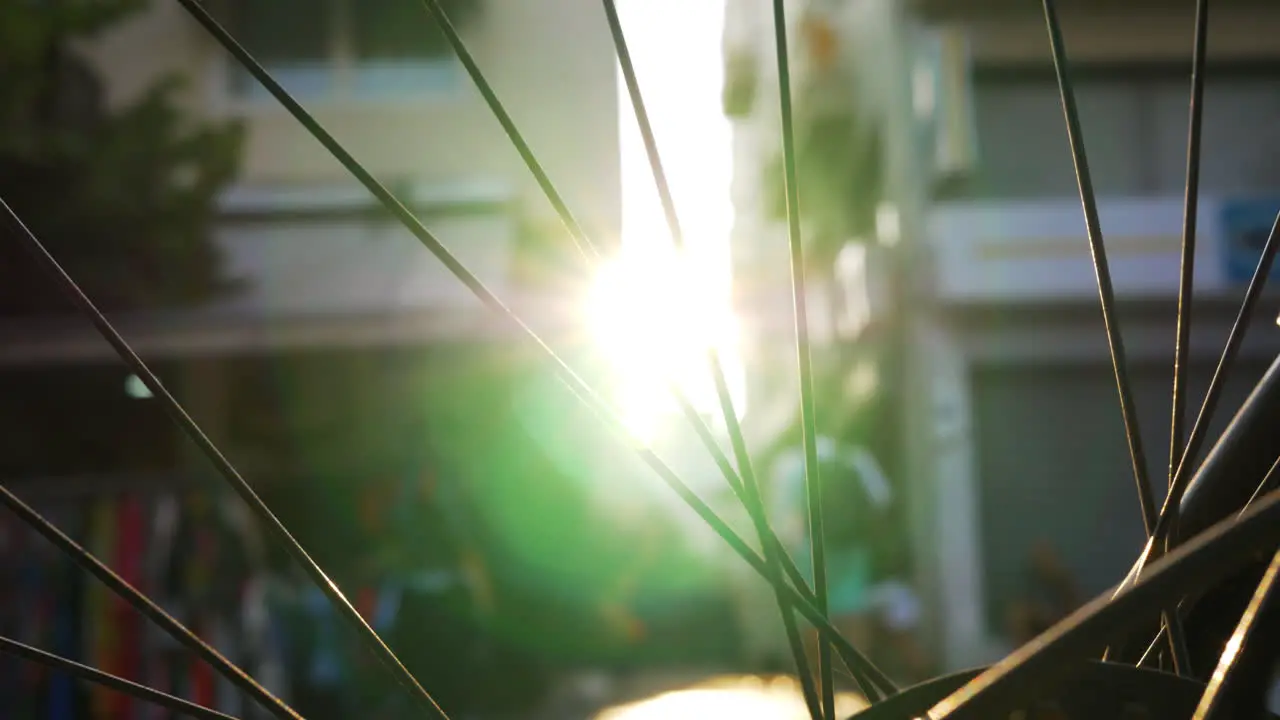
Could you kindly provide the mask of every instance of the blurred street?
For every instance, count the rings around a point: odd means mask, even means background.
[[[0,512],[0,636],[244,720],[288,714],[253,704],[245,674],[310,720],[397,720],[408,715],[410,674],[457,720],[804,720],[808,715],[789,669],[818,662],[817,632],[780,623],[779,596],[760,576],[779,547],[793,588],[901,685],[999,660],[1117,583],[1148,539],[1139,496],[1174,485],[1184,426],[1179,401],[1221,389],[1201,438],[1218,438],[1280,352],[1274,279],[1257,301],[1267,308],[1220,376],[1217,351],[1232,327],[1280,209],[1280,3],[1246,0],[1215,9],[1213,79],[1207,86],[1199,226],[1185,230],[1189,2],[1080,2],[1069,17],[1072,73],[1111,263],[1104,284],[1081,210],[1082,167],[1064,133],[1061,88],[1037,3],[972,0],[268,0],[0,2],[0,198],[14,216],[0,239],[0,484],[13,512]],[[142,699],[72,679],[55,659],[0,653],[0,720],[170,720]],[[83,571],[104,566],[186,628],[150,624],[148,603]],[[1196,341],[1180,336],[1181,288],[1195,285]],[[1114,294],[1115,315],[1098,313],[1099,286]],[[1181,250],[1184,235],[1197,238],[1195,272]],[[856,694],[839,696],[841,718],[862,706]],[[244,674],[194,649],[196,636]]]

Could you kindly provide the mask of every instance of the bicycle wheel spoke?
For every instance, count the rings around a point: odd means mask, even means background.
[[[1093,184],[1083,140],[1083,135],[1073,87],[1070,78],[1062,32],[1053,0],[1042,0],[1064,116],[1086,225],[1087,235],[1098,287],[1103,318],[1118,390],[1121,410],[1146,531],[1150,535],[1156,522],[1156,509],[1149,482],[1146,459],[1139,430],[1123,341],[1115,313],[1115,296],[1103,239]]]
[[[421,0],[435,19],[453,50],[504,131],[567,229],[581,255],[589,262],[599,258],[599,251],[572,213],[520,132],[437,0]]]
[[[1257,547],[1280,544],[1280,493],[1271,493],[1239,517],[1222,521],[1154,563],[1135,583],[1112,596],[1105,592],[1050,629],[1005,658],[930,710],[932,720],[1000,717],[1030,702],[1074,663],[1128,628],[1135,616],[1175,605],[1179,598],[1196,593],[1231,575],[1251,562]]]
[[[1073,87],[1070,79],[1064,40],[1053,0],[1042,0],[1046,22],[1080,197],[1086,224],[1087,237],[1095,271],[1104,325],[1106,331],[1130,456],[1144,527],[1148,536],[1152,536],[1156,525],[1156,507],[1148,476],[1146,455],[1142,443],[1123,340],[1115,313],[1115,295],[1101,229],[1099,215]],[[1164,613],[1164,623],[1170,627],[1170,645],[1175,669],[1189,668],[1179,619],[1173,613]]]
[[[821,489],[819,479],[815,411],[804,260],[800,223],[792,105],[792,95],[785,6],[785,0],[773,0],[772,6],[782,135],[784,182],[788,225],[792,295],[795,324],[801,407],[802,439],[804,447],[806,488],[808,499],[809,526],[815,594],[818,600],[818,609],[825,614],[828,610],[828,599]],[[829,688],[832,682],[830,664],[826,662],[821,669],[823,686]]]
[[[707,448],[713,460],[730,486],[731,490],[744,506],[749,508],[753,502],[747,495],[747,491],[727,457],[716,441],[709,426],[704,422],[693,423],[694,429],[700,440]],[[780,541],[770,527],[769,541],[779,548],[778,555],[782,568],[788,579],[809,602],[816,602],[813,592],[790,556],[781,545]],[[683,414],[698,417],[697,411],[683,394],[678,394],[675,399]]]
[[[720,364],[713,359],[713,373],[717,394],[721,396],[726,422],[730,430],[731,443],[743,474],[747,491],[746,496],[751,502],[745,504],[755,525],[770,572],[782,583],[781,556],[787,555],[786,549],[776,538],[769,526],[761,495],[741,430],[733,410],[726,381]],[[801,638],[793,616],[782,594],[778,592],[777,600],[805,699],[811,715],[818,717],[834,718],[834,693],[831,676],[831,649],[829,643],[819,640],[819,665],[822,687],[821,705],[810,673]],[[858,674],[854,676],[870,702],[874,702],[880,699],[877,689]],[[826,612],[820,604],[819,609]]]
[[[1194,716],[1194,720],[1207,720],[1214,716],[1229,688],[1229,676],[1256,626],[1257,616],[1269,602],[1275,602],[1271,595],[1275,592],[1276,572],[1280,567],[1280,551],[1272,558],[1263,577],[1226,646],[1229,650],[1222,652]],[[1274,481],[1280,478],[1280,457],[1277,457],[1253,495],[1240,511],[1240,515],[1266,493]]]
[[[573,215],[525,141],[499,99],[436,0],[423,0],[442,27],[450,44],[526,164],[561,220],[580,243],[598,257],[598,248],[590,239]],[[681,412],[693,425],[704,445],[712,455],[723,475],[743,504],[749,503],[741,479],[720,450],[706,424],[677,387],[672,392],[681,408]],[[779,553],[788,578],[812,600],[812,592],[783,548]],[[682,238],[678,223],[673,230],[673,237]],[[770,528],[771,542],[781,547]],[[665,176],[658,182],[663,189],[667,186]],[[895,686],[881,684],[882,688],[896,690]],[[647,114],[643,126],[648,127]],[[629,52],[626,65],[630,67]],[[859,678],[859,682],[865,682],[867,678]],[[650,157],[656,158],[656,150]]]
[[[1280,456],[1276,461],[1272,464],[1250,498],[1237,513],[1237,518],[1247,511],[1261,497],[1272,489],[1277,480],[1280,480]],[[1166,638],[1166,628],[1162,626],[1139,662],[1140,666],[1147,664],[1150,660],[1154,647]],[[1129,578],[1121,585],[1122,588],[1128,584]]]
[[[632,444],[641,459],[715,532],[728,544],[730,548],[770,584],[780,588],[791,607],[815,626],[821,636],[833,645],[844,663],[861,683],[868,677],[874,686],[891,693],[897,690],[895,684],[860,651],[845,639],[822,612],[796,588],[775,582],[764,559],[747,545],[743,539],[663,461],[648,448]],[[628,437],[625,427],[606,405],[584,398],[575,387],[569,386],[568,390],[578,396],[592,411],[597,413],[619,437]]]
[[[1193,425],[1172,486],[1157,523],[1157,530],[1161,537],[1166,536],[1176,520],[1178,505],[1192,477],[1190,470],[1206,438],[1209,423],[1221,397],[1222,388],[1227,374],[1234,363],[1254,315],[1254,311],[1264,289],[1280,245],[1280,215],[1278,213],[1233,324],[1201,407]]]
[[[1177,305],[1177,323],[1173,378],[1168,486],[1172,488],[1183,451],[1183,425],[1186,401],[1185,396],[1191,322],[1191,303],[1193,296],[1203,110],[1204,76],[1207,36],[1208,0],[1197,0],[1189,109],[1189,116],[1180,275]]]
[[[598,248],[581,227],[538,161],[467,48],[436,0],[423,0],[442,28],[453,49],[531,172],[558,215],[580,243],[594,255],[599,256]],[[645,141],[664,203],[674,238],[681,244],[683,239],[674,211],[668,184],[658,156],[642,98],[635,80],[635,74],[620,26],[616,21],[616,12],[612,12],[613,21],[610,26],[616,28],[615,40],[620,48],[619,55],[633,92],[632,99],[640,114]],[[741,482],[736,471],[722,462],[722,470],[731,486]],[[696,418],[695,424],[704,426],[692,405],[684,413],[687,417]],[[614,9],[613,3],[608,3],[606,10]]]
[[[55,654],[47,652],[0,635],[0,652],[70,674],[84,681],[104,686],[120,693],[164,707],[191,717],[213,720],[235,720],[234,717],[85,665]]]
[[[13,234],[41,265],[59,287],[91,322],[120,358],[141,380],[171,418],[200,450],[276,539],[302,567],[340,613],[357,631],[364,642],[425,706],[447,720],[447,716],[348,601],[342,593],[266,505],[234,467],[177,401],[103,314],[1,197],[0,204]]]
[[[463,41],[439,5],[438,0],[423,0],[441,26],[453,49],[524,161],[557,214],[579,243],[593,255],[599,256],[598,248],[579,224],[536,158],[535,154],[525,141]],[[712,454],[726,480],[742,502],[747,503],[740,478],[716,445],[710,430],[677,387],[673,392],[685,416],[698,431],[703,443]],[[789,578],[812,597],[812,593],[785,552],[782,557]],[[674,237],[681,237],[678,227],[673,232]],[[660,184],[666,186],[665,177]]]
[[[625,84],[657,189],[661,205],[674,243],[679,248],[684,247],[684,240],[674,201],[657,146],[651,123],[639,85],[629,50],[617,11],[615,0],[602,0],[609,28]]]
[[[440,25],[448,41],[509,138],[519,153],[544,194],[563,223],[570,231],[577,243],[596,259],[600,256],[599,250],[578,222],[518,129],[461,38],[436,0],[422,0]],[[724,474],[731,487],[741,481],[731,466],[723,465],[730,468]],[[705,425],[694,410],[683,412],[696,425]],[[683,394],[677,390],[673,391],[679,401],[684,402]],[[677,238],[681,237],[677,224],[672,235]],[[660,180],[660,186],[666,187],[665,176]],[[708,449],[715,453],[717,449],[708,444]],[[646,113],[644,127],[648,127]],[[630,66],[629,53],[626,66]]]
[[[752,496],[734,472],[728,459],[718,445],[709,428],[685,397],[677,395],[676,400],[683,413],[696,419],[694,430],[705,445],[735,494],[748,510],[761,540],[765,560],[763,570],[777,595],[789,644],[793,644],[792,629],[796,627],[791,613],[791,604],[780,591],[789,579],[803,600],[816,606],[816,598],[793,561],[772,529],[766,525],[762,534],[756,513],[752,509],[759,501],[759,492]],[[869,700],[873,702],[896,690],[896,686],[869,662],[849,665],[850,672]],[[801,654],[795,661],[799,672],[807,672],[807,662]],[[870,665],[870,672],[862,670]]]
[[[1207,685],[1201,700],[1193,716],[1193,720],[1209,720],[1220,716],[1219,710],[1223,707],[1222,700],[1227,694],[1232,673],[1238,665],[1239,660],[1256,627],[1259,614],[1272,602],[1280,572],[1280,550],[1274,554],[1264,575],[1227,644]]]
[[[855,661],[850,661],[848,657],[851,652],[858,652],[844,640],[846,646],[843,650],[837,645],[837,650],[853,678],[858,684],[869,701],[874,702],[898,691],[899,687],[863,655]],[[706,423],[697,423],[695,430],[711,450],[712,457],[727,479],[734,493],[745,505],[749,502],[745,495],[746,491],[733,471],[728,459],[716,443]],[[778,547],[778,557],[783,571],[794,587],[796,596],[800,597],[811,607],[816,607],[816,598],[789,554],[785,551],[777,537],[771,533],[770,541]],[[677,397],[677,402],[687,407],[687,412],[697,414],[683,397]],[[776,586],[785,582],[782,578],[777,581],[770,579],[771,584]],[[818,629],[826,635],[825,625]],[[807,613],[801,612],[808,619],[813,620]],[[792,603],[788,594],[788,608]]]
[[[1260,497],[1270,491],[1270,487],[1280,478],[1280,458],[1277,458],[1262,481],[1259,484],[1250,498],[1240,512],[1242,513]]]
[[[1190,469],[1204,442],[1210,420],[1219,402],[1226,374],[1235,361],[1280,246],[1280,213],[1278,213],[1216,367],[1200,410],[1188,438],[1174,481],[1157,520],[1154,539],[1167,537],[1176,519],[1179,504],[1192,478]],[[1122,588],[1139,575],[1148,561],[1159,555],[1160,545],[1150,543],[1131,569]]]
[[[781,542],[770,542],[777,539],[769,526],[763,500],[740,426],[733,410],[728,387],[720,363],[715,360],[713,352],[712,369],[717,393],[720,397],[733,448],[741,468],[750,504],[745,504],[755,524],[770,571],[781,579],[781,557],[788,553]],[[819,670],[821,681],[821,702],[820,713],[815,713],[819,708],[801,639],[792,614],[787,608],[783,597],[779,593],[777,600],[796,662],[800,680],[811,714],[827,718],[834,718],[834,693],[830,644],[819,640]],[[881,699],[875,687],[860,677],[854,676],[870,703]],[[827,609],[821,604],[817,607],[823,612]],[[815,599],[822,597],[815,592]]]
[[[594,256],[599,256],[598,248],[581,227],[536,158],[535,154],[525,141],[463,41],[439,5],[438,0],[423,0],[442,28],[453,49],[524,161],[557,214],[581,246],[586,248]],[[742,502],[747,503],[740,478],[719,449],[709,429],[678,388],[673,388],[673,393],[681,407],[682,414],[693,424],[703,443],[712,454],[726,480]],[[783,552],[784,569],[793,583],[807,591],[807,586],[788,556]],[[681,238],[678,226],[673,231],[673,237]],[[665,176],[659,184],[666,187]],[[628,53],[627,65],[631,66]]]
[[[743,559],[772,584],[763,559],[753,550],[654,452],[635,443],[619,416],[547,344],[477,278],[382,184],[375,178],[302,107],[196,0],[175,0],[277,100],[350,173],[484,305],[516,330],[523,339],[535,346],[567,389],[603,421],[606,427],[631,446],[645,464],[649,467]],[[821,635],[833,643],[851,669],[875,678],[880,688],[893,686],[860,651],[846,641],[820,612],[793,588],[786,586],[784,591],[793,607],[817,627]]]
[[[1160,646],[1164,640],[1166,632],[1163,625],[1148,646],[1138,661],[1137,666],[1142,667],[1148,666],[1150,663],[1155,662],[1159,653]]]
[[[0,484],[0,501],[16,516],[71,558],[79,566],[93,575],[118,596],[215,669],[274,716],[283,720],[300,720],[300,716],[281,700],[273,695],[233,663],[228,660],[171,616],[144,594],[133,587],[81,546],[5,487]]]
[[[674,200],[657,145],[651,122],[618,13],[615,0],[603,0],[603,6],[625,84],[672,240],[677,250],[685,249],[685,241]],[[708,355],[708,362],[720,407],[728,432],[745,494],[744,504],[757,532],[766,561],[775,577],[781,582],[782,572],[778,557],[781,545],[770,540],[774,535],[770,527],[751,459],[748,453],[719,357],[713,350]],[[821,712],[796,621],[781,594],[777,594],[777,601],[804,697],[811,714],[816,718],[821,714],[831,715],[834,710],[827,710],[826,696],[831,695],[830,707],[834,708],[834,697],[830,692],[830,647],[821,642],[820,663],[823,680],[823,704]],[[688,415],[695,425],[703,421],[694,411]]]

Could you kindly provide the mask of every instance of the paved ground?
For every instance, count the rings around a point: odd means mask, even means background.
[[[750,707],[751,717],[786,720],[807,718],[796,684],[788,678],[727,674],[713,670],[692,668],[637,672],[612,677],[604,673],[579,673],[566,678],[543,711],[527,716],[533,720],[678,720],[744,716],[743,707]],[[841,698],[840,715],[851,714],[864,705],[859,697],[848,695]]]

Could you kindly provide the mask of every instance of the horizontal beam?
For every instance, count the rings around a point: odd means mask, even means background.
[[[1040,4],[1023,0],[907,0],[908,6],[915,15],[929,19],[952,19],[1041,16],[1043,12]],[[1164,14],[1169,12],[1184,13],[1189,5],[1173,0],[1126,0],[1122,4],[1112,0],[1078,0],[1070,5],[1071,14],[1096,11],[1112,13],[1122,9],[1126,13],[1141,11]],[[1275,3],[1266,0],[1219,0],[1214,4],[1227,8],[1273,8]]]
[[[262,354],[295,350],[464,344],[513,343],[520,339],[508,324],[473,302],[423,310],[377,313],[319,314],[266,317],[249,313],[199,310],[113,317],[116,326],[142,357],[151,360]],[[0,321],[0,368],[55,364],[114,362],[115,354],[88,324],[71,317]],[[508,298],[523,320],[557,349],[591,341],[576,307],[543,294]],[[794,334],[788,305],[752,303],[741,327],[746,344]]]

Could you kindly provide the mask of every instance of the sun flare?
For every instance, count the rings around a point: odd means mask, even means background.
[[[717,402],[708,362],[710,351],[720,356],[737,412],[742,413],[741,369],[738,357],[738,325],[726,299],[706,277],[708,272],[686,256],[661,246],[631,247],[599,270],[588,301],[591,331],[615,375],[615,401],[634,436],[649,443],[678,408],[669,389],[674,383],[700,412],[710,412]]]

